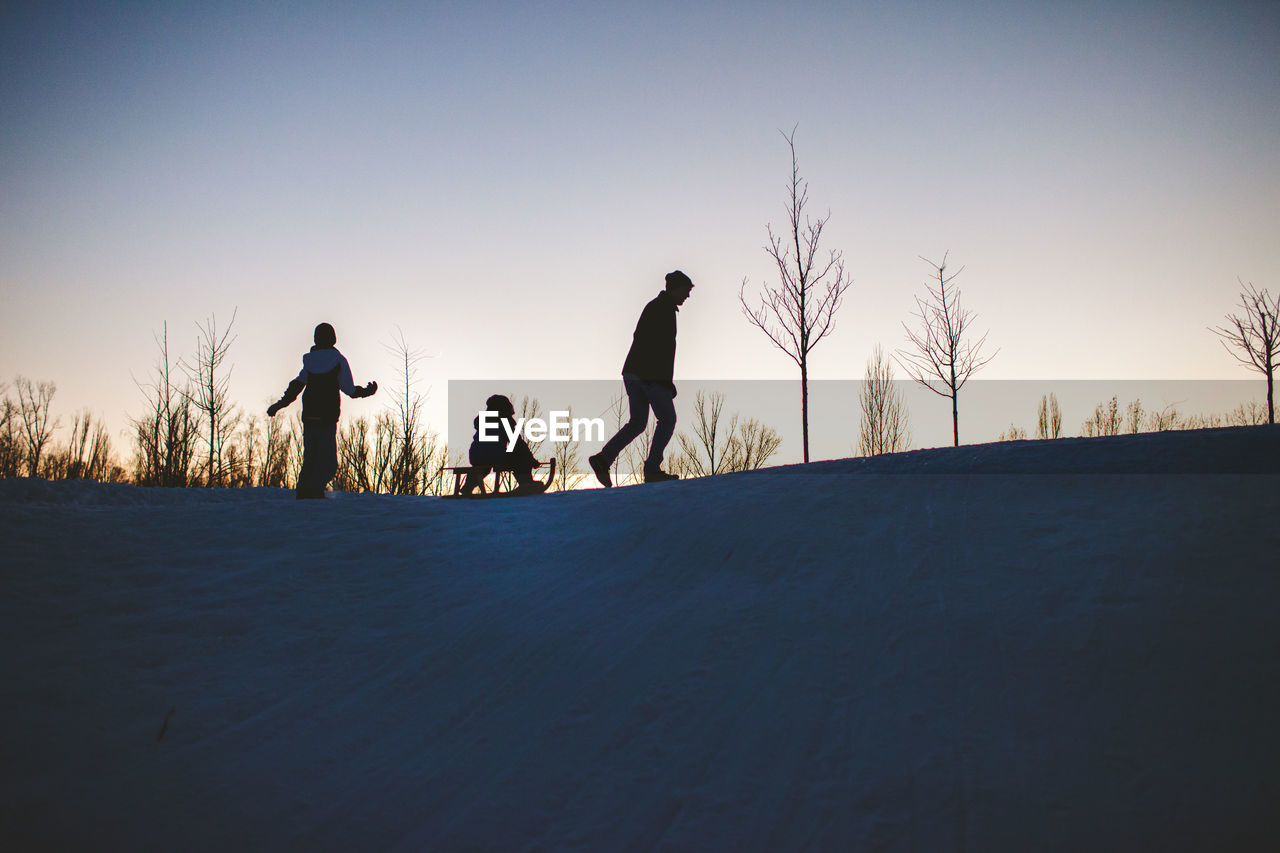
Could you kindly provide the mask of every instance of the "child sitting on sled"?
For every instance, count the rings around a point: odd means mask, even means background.
[[[533,468],[540,466],[522,435],[517,437],[513,446],[509,436],[516,431],[515,407],[507,396],[494,394],[486,400],[486,411],[495,416],[486,418],[483,426],[479,415],[475,420],[475,436],[469,450],[470,470],[462,487],[462,495],[470,495],[481,485],[484,477],[495,470],[512,472],[517,482],[516,494],[532,494],[545,491],[549,483],[540,483],[533,478]]]

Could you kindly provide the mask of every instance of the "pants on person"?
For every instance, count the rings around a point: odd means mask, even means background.
[[[649,473],[660,469],[666,447],[674,433],[676,422],[674,403],[674,389],[665,383],[646,382],[634,376],[624,375],[623,380],[629,403],[630,419],[605,445],[600,455],[610,466],[626,446],[647,428],[649,409],[653,410],[656,421],[655,430],[644,470]]]
[[[337,472],[336,422],[303,421],[303,461],[297,484],[297,492],[299,497],[322,497],[326,488]]]
[[[523,437],[518,437],[512,451],[507,451],[507,438],[503,437],[497,440],[483,441],[477,436],[470,446],[468,457],[473,470],[468,476],[463,491],[469,493],[494,469],[511,470],[518,484],[525,485],[532,481],[532,472],[538,463],[531,450]]]

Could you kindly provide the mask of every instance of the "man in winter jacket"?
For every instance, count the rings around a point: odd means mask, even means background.
[[[354,385],[348,361],[336,348],[336,332],[329,323],[321,323],[314,329],[314,346],[303,357],[303,369],[289,384],[282,398],[267,409],[267,414],[272,417],[302,394],[303,448],[303,463],[298,479],[296,494],[297,499],[323,498],[328,484],[337,471],[336,430],[340,412],[339,390],[353,398],[372,396],[378,388],[375,381],[361,388]]]
[[[632,344],[623,366],[622,374],[629,403],[630,419],[606,444],[599,454],[589,457],[589,463],[598,480],[606,487],[612,486],[609,470],[622,450],[646,429],[650,407],[654,411],[656,426],[650,450],[644,466],[645,483],[679,479],[661,469],[662,455],[674,432],[676,417],[673,400],[677,392],[673,381],[677,326],[676,317],[679,307],[688,299],[694,284],[680,269],[665,275],[665,289],[645,306],[634,331]]]

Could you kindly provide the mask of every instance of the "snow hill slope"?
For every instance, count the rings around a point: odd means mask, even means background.
[[[4,592],[0,600],[0,835],[7,849],[247,850],[938,850],[1275,849],[1280,795],[1280,630],[1280,427],[977,446],[783,468],[695,481],[489,502],[345,495],[304,503],[279,490],[210,491],[0,480]]]

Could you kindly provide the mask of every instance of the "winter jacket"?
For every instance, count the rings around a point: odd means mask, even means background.
[[[633,375],[646,382],[671,384],[673,379],[677,328],[676,317],[679,307],[670,294],[664,290],[646,305],[639,319],[633,335],[633,341],[622,369],[623,375]]]
[[[353,398],[367,397],[371,392],[368,387],[355,387],[347,359],[335,348],[312,347],[311,351],[303,355],[303,367],[297,377],[291,381],[277,405],[281,408],[290,404],[301,392],[302,396],[302,420],[326,423],[337,423],[340,413],[339,390]]]

